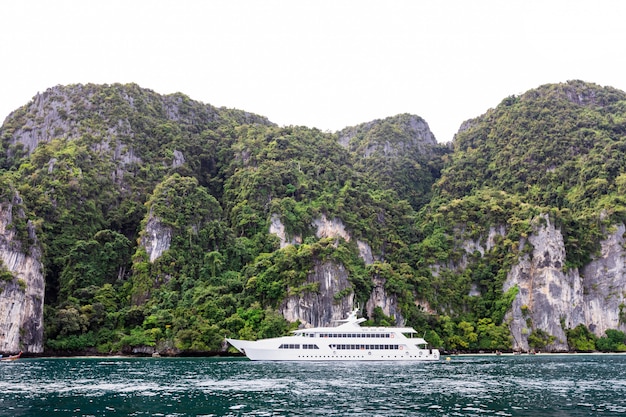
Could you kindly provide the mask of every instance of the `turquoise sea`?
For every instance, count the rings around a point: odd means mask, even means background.
[[[626,355],[577,355],[457,356],[435,363],[342,363],[252,362],[242,358],[77,358],[27,359],[0,363],[0,416],[341,416],[626,416]]]

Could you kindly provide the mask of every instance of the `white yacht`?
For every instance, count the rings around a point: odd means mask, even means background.
[[[235,348],[252,360],[285,361],[438,361],[441,355],[437,349],[428,348],[427,342],[422,337],[414,337],[417,332],[411,327],[360,327],[365,318],[357,318],[357,308],[349,314],[348,318],[340,321],[337,327],[321,327],[295,330],[291,336],[287,336],[253,341],[226,339]]]

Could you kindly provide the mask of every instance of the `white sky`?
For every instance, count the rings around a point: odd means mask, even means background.
[[[418,114],[427,121],[439,142],[449,142],[463,121],[480,115],[509,95],[522,93],[543,84],[578,79],[626,90],[626,0],[441,0],[437,1],[247,0],[212,1],[190,0],[14,0],[0,3],[0,121],[38,93],[58,84],[133,82],[162,94],[181,92],[204,103],[241,109],[263,115],[279,125],[302,125],[333,131],[357,124],[402,113]]]

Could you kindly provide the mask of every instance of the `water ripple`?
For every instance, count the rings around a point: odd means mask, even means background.
[[[55,359],[23,360],[0,367],[0,415],[23,416],[103,416],[107,415],[158,416],[376,416],[384,417],[403,416],[429,417],[434,416],[620,416],[626,413],[626,355],[543,355],[539,356],[470,356],[434,363],[288,363],[250,362],[244,359]]]

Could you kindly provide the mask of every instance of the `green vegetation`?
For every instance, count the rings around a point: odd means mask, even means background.
[[[580,324],[573,329],[566,330],[567,339],[571,350],[580,351],[586,351],[588,352],[596,350],[597,337],[587,329],[587,327],[581,324]]]
[[[33,240],[28,227],[34,228],[42,248],[46,284],[45,329],[46,349],[52,352],[127,352],[150,346],[164,352],[202,353],[223,351],[224,336],[251,339],[280,335],[295,327],[277,312],[287,297],[319,293],[319,284],[308,279],[321,264],[329,263],[346,269],[350,287],[334,295],[335,302],[352,293],[359,304],[366,305],[376,282],[382,282],[387,293],[395,297],[406,325],[419,329],[433,345],[451,350],[508,350],[513,344],[505,317],[520,289],[516,285],[503,292],[508,271],[533,249],[527,240],[535,228],[548,220],[561,229],[568,254],[563,271],[588,264],[611,224],[626,221],[626,93],[581,82],[542,86],[517,97],[510,97],[484,115],[468,122],[451,147],[436,144],[422,129],[423,121],[415,116],[401,115],[349,128],[335,134],[298,126],[278,127],[258,115],[198,103],[181,94],[162,96],[134,85],[78,85],[53,88],[35,99],[38,103],[17,110],[0,129],[0,204],[13,203],[12,227],[26,252]],[[621,350],[625,339],[612,331],[599,339],[580,326],[566,330],[569,345],[576,350]],[[317,237],[314,220],[339,221],[352,239]],[[555,337],[533,328],[527,338],[532,348],[544,349]],[[279,220],[287,237],[303,243],[281,247],[279,238],[268,230]],[[378,325],[392,324],[395,320],[376,308],[368,322]],[[368,243],[374,260],[365,264],[358,242]],[[29,152],[26,136],[39,131],[41,142]],[[0,264],[0,287],[15,278]],[[44,115],[55,111],[57,119],[44,129]]]
[[[605,332],[606,336],[601,337],[596,340],[596,346],[598,350],[606,352],[626,352],[626,335],[624,332],[613,329],[607,329]]]

